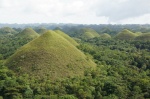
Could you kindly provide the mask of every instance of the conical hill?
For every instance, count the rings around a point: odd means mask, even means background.
[[[111,37],[109,34],[105,33],[104,33],[100,35],[100,38],[105,39],[110,39]]]
[[[39,35],[46,33],[48,30],[46,28],[42,27],[43,28],[39,28],[36,30],[38,34],[41,34]]]
[[[144,33],[140,32],[136,32],[135,34],[138,36]]]
[[[141,41],[149,40],[150,42],[150,33],[142,33],[142,34],[136,37],[135,40],[143,40]]]
[[[134,33],[126,29],[123,30],[119,33],[117,34],[115,38],[117,39],[124,40],[133,40],[137,35]]]
[[[0,29],[0,35],[1,35],[14,34],[18,32],[13,29],[9,27],[3,27],[1,28]]]
[[[99,37],[100,35],[94,30],[90,28],[84,28],[80,30],[80,38],[85,39],[90,39],[95,37]]]
[[[46,77],[47,77],[50,79],[52,79],[63,78],[78,75],[76,76],[83,75],[84,70],[87,68],[93,68],[95,67],[95,63],[84,55],[80,50],[79,50],[72,44],[63,37],[57,33],[53,31],[48,31],[39,37],[33,40],[16,51],[16,53],[11,56],[7,61],[6,59],[5,65],[9,67],[9,68],[13,70],[18,74],[24,74],[24,73],[28,74],[33,77],[40,79]]]
[[[79,45],[76,41],[63,32],[59,30],[54,30],[54,31],[66,39],[71,43],[76,46]]]
[[[35,38],[39,36],[39,34],[35,32],[32,28],[25,28],[22,32],[18,33],[17,37],[24,38],[31,38],[31,39]]]

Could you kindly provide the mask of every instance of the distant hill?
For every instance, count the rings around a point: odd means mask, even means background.
[[[117,34],[115,38],[117,39],[124,40],[133,40],[137,35],[134,33],[126,29],[123,30],[119,33]]]
[[[9,27],[2,27],[4,28],[0,28],[0,35],[12,35],[18,32],[13,29]]]
[[[109,34],[105,33],[104,33],[100,35],[100,38],[105,39],[110,39],[111,37]]]
[[[96,66],[94,62],[88,58],[79,50],[72,44],[66,39],[64,37],[53,31],[48,31],[36,39],[33,40],[16,51],[16,53],[12,55],[9,59],[6,60],[5,65],[7,66],[18,74],[20,75],[25,73],[29,75],[38,79],[41,79],[45,77],[49,77],[48,78],[53,80],[54,79],[63,78],[73,76],[79,76],[83,75],[85,69],[88,68],[93,68]]]
[[[17,34],[17,37],[24,38],[31,38],[31,39],[35,38],[39,36],[39,34],[38,34],[31,28],[25,28],[23,31]]]
[[[16,50],[29,42],[34,39],[38,37],[39,37],[39,33],[38,35],[34,30],[30,28],[27,28],[25,29],[19,33],[15,34],[14,33],[11,37],[10,34],[7,38],[7,36],[0,36],[0,41],[4,43],[2,44],[1,44],[5,49],[5,50],[4,58],[6,58],[13,54],[13,52],[14,54]],[[5,48],[9,47],[8,48],[8,49]]]
[[[142,32],[136,32],[135,34],[138,36],[142,34]]]
[[[79,45],[76,41],[63,32],[59,30],[54,30],[54,31],[66,39],[71,43],[76,46]]]
[[[57,27],[52,30],[58,30],[62,31],[62,28],[61,27]]]
[[[100,35],[94,30],[90,28],[82,28],[84,29],[80,29],[79,34],[79,38],[86,39],[90,39],[95,37],[99,37]]]
[[[150,33],[142,33],[142,34],[136,37],[135,40],[143,40],[141,41],[146,40],[150,40]]]
[[[47,29],[42,27],[43,28],[39,28],[35,31],[39,34],[42,34],[47,32],[48,30]]]

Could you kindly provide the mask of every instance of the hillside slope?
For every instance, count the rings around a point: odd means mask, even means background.
[[[141,41],[146,40],[150,40],[150,33],[142,33],[142,34],[136,37],[135,40],[143,40]]]
[[[95,63],[89,59],[79,50],[62,36],[53,31],[48,31],[36,39],[35,39],[22,47],[5,62],[5,65],[16,72],[16,73],[20,75],[25,73],[31,75],[29,76],[35,77],[39,79],[41,79],[45,77],[49,77],[47,78],[52,79],[63,78],[68,77],[76,75],[79,76],[79,75],[83,75],[84,70],[87,68],[95,67]]]
[[[9,35],[16,34],[18,32],[13,29],[9,27],[3,27],[1,28],[0,29],[0,35]]]
[[[104,33],[100,35],[100,38],[105,39],[110,39],[111,37],[109,34],[105,33]]]
[[[38,34],[31,28],[25,28],[22,32],[18,33],[17,37],[24,38],[35,38],[39,36],[39,34]]]
[[[48,30],[46,28],[42,27],[43,28],[38,28],[36,31],[37,33],[41,35],[42,34],[47,32]]]
[[[80,33],[79,37],[83,39],[90,39],[95,37],[99,37],[100,35],[94,30],[90,28],[84,28],[80,30]]]
[[[54,31],[66,39],[71,43],[76,46],[79,45],[76,41],[63,32],[59,30],[54,30]]]
[[[133,40],[137,35],[134,33],[126,29],[123,30],[119,33],[117,34],[115,38],[117,39],[124,40]]]

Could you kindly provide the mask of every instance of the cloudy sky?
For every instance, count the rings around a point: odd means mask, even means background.
[[[69,23],[90,24],[145,24],[149,23],[150,25],[150,0],[0,0],[0,23]]]

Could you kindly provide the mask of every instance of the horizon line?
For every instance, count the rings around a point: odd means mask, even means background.
[[[144,23],[140,24],[142,23],[136,24],[138,23],[131,23],[133,24],[129,23],[124,24],[123,22],[123,24],[117,23],[113,24],[115,23],[111,24],[113,23],[108,23],[104,24],[106,23],[98,24],[94,23],[96,24],[93,23],[89,24],[79,23],[43,23],[45,22],[41,23],[40,22],[38,23],[0,23],[0,25],[4,25],[5,24],[10,25],[15,24],[20,25],[20,24],[24,25],[33,24],[58,24],[56,25],[62,24],[66,24],[79,25],[150,25],[150,23],[146,23],[142,24]]]

